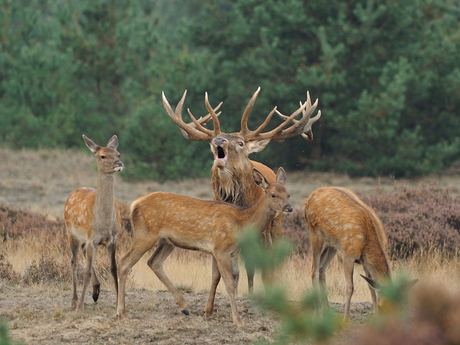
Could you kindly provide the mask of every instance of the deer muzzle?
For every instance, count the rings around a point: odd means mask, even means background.
[[[124,167],[124,165],[122,161],[119,160],[114,163],[114,171],[122,171]]]
[[[291,204],[286,205],[283,209],[283,213],[289,213],[293,212],[293,208]]]
[[[211,142],[212,150],[214,154],[214,165],[218,167],[224,167],[226,163],[227,159],[228,145],[228,140],[222,137],[215,137]]]

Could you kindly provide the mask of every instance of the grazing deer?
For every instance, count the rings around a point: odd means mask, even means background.
[[[97,301],[100,291],[100,284],[93,266],[93,262],[98,245],[104,245],[107,249],[108,256],[110,261],[110,270],[114,280],[116,292],[118,296],[117,268],[115,256],[117,235],[121,227],[121,219],[117,201],[114,195],[114,173],[123,169],[124,165],[119,159],[120,155],[116,150],[119,143],[116,134],[109,140],[106,147],[100,147],[83,134],[85,143],[95,156],[98,170],[97,189],[87,188],[79,188],[72,192],[65,203],[64,216],[72,257],[71,261],[73,282],[73,292],[71,305],[77,308],[77,314],[83,310],[85,294],[90,278],[93,286],[92,294],[93,300]],[[83,289],[80,300],[77,306],[78,299],[76,287],[77,283],[78,250],[81,245],[86,261]]]
[[[284,185],[286,175],[283,169],[279,168],[275,183],[269,183],[259,171],[253,168],[253,177],[256,184],[261,187],[264,192],[264,197],[260,198],[253,206],[245,208],[226,203],[213,201],[206,201],[182,195],[160,192],[155,192],[134,201],[131,206],[131,217],[133,238],[131,247],[121,261],[119,273],[119,287],[118,316],[121,321],[126,318],[125,303],[125,285],[127,276],[130,270],[140,259],[144,254],[158,243],[158,247],[148,261],[148,265],[172,294],[182,312],[188,315],[187,305],[183,296],[168,278],[163,270],[163,263],[176,247],[193,250],[198,250],[212,254],[216,261],[218,278],[222,275],[231,305],[233,321],[235,325],[241,326],[242,322],[238,313],[235,300],[235,288],[232,274],[231,261],[238,251],[235,237],[240,230],[251,225],[261,232],[278,215],[285,212],[292,212],[292,207],[289,201],[289,194]],[[210,317],[213,312],[214,297],[215,291],[211,291],[206,307],[206,317]]]
[[[358,263],[363,265],[366,277],[362,276],[368,282],[375,313],[377,313],[379,304],[376,292],[378,285],[376,281],[390,279],[390,267],[388,258],[386,254],[387,237],[381,221],[372,209],[364,203],[351,191],[345,188],[335,187],[325,187],[315,190],[304,202],[306,223],[309,231],[312,251],[312,281],[314,286],[326,288],[326,269],[338,250],[342,255],[346,284],[346,301],[344,317],[349,318],[351,298],[353,293],[353,278],[354,264]]]
[[[262,151],[271,140],[282,140],[300,135],[309,140],[313,140],[312,126],[321,116],[320,110],[315,117],[310,118],[317,106],[318,101],[311,105],[309,93],[307,93],[307,102],[300,104],[300,108],[288,116],[281,114],[275,107],[269,114],[263,123],[254,131],[249,130],[247,123],[250,112],[260,91],[259,87],[247,105],[241,120],[241,131],[228,134],[221,132],[218,117],[220,113],[216,113],[222,103],[213,109],[209,102],[207,92],[205,96],[205,105],[209,114],[197,120],[189,109],[188,112],[193,122],[186,124],[182,118],[182,110],[186,95],[185,91],[174,112],[164,94],[162,94],[163,104],[169,116],[180,129],[185,138],[192,141],[209,141],[214,157],[214,162],[212,168],[212,184],[214,192],[214,200],[227,202],[244,207],[252,205],[264,196],[263,190],[253,182],[252,169],[257,168],[271,184],[275,181],[276,175],[269,167],[248,158],[249,154]],[[264,232],[264,237],[267,247],[271,246],[272,241],[276,240],[281,235],[282,213],[267,226]],[[275,112],[285,120],[271,131],[262,133]],[[236,287],[238,282],[239,273],[238,269],[237,258],[232,261],[232,268]],[[252,291],[254,272],[247,271],[249,291]],[[212,119],[214,126],[213,130],[208,129],[203,126]],[[213,278],[219,275],[214,271],[217,267],[215,260],[213,260]],[[212,289],[216,288],[219,281],[212,280]],[[299,114],[303,114],[300,120],[295,119]]]

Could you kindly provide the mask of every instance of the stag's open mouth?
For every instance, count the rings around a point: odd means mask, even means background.
[[[220,146],[217,147],[216,155],[216,159],[225,159],[226,157],[226,155],[224,149]]]

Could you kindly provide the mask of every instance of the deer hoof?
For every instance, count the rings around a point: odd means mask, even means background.
[[[95,303],[96,302],[97,302],[99,295],[100,294],[93,294],[92,297]]]
[[[186,315],[189,315],[190,313],[188,309],[183,309],[185,310],[181,310],[182,313]]]

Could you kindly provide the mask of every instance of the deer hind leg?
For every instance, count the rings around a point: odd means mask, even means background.
[[[157,248],[148,261],[148,265],[157,276],[162,283],[167,287],[170,292],[174,297],[180,309],[185,315],[189,315],[189,311],[187,308],[187,304],[183,296],[177,288],[169,279],[165,273],[163,269],[163,264],[166,259],[171,253],[174,249],[176,247],[162,238],[159,243]]]
[[[87,242],[85,250],[86,254],[86,264],[84,274],[84,280],[82,293],[77,309],[76,313],[78,314],[82,312],[84,305],[84,301],[86,292],[90,279],[92,279],[92,275],[91,273],[93,269],[93,263],[97,248],[97,247],[98,246],[93,243],[89,242]]]
[[[343,266],[345,275],[346,287],[346,302],[345,306],[344,319],[346,320],[349,318],[350,310],[351,299],[354,291],[353,278],[354,266],[355,258],[345,255],[343,257]]]
[[[110,263],[110,268],[111,274],[114,280],[114,283],[116,295],[116,303],[118,303],[118,286],[117,267],[115,254],[116,252],[116,246],[115,239],[114,241],[109,243],[107,247],[107,252]]]
[[[242,326],[243,324],[239,315],[236,304],[235,293],[235,287],[232,274],[232,270],[231,259],[232,257],[230,253],[218,253],[220,254],[215,254],[215,258],[217,262],[218,268],[221,274],[228,294],[230,298],[230,301],[232,312],[233,323],[238,327]]]
[[[205,317],[208,318],[212,316],[214,309],[214,303],[217,286],[218,286],[221,276],[220,272],[218,268],[217,262],[214,256],[212,258],[212,282],[210,291],[205,311]]]
[[[129,272],[134,265],[141,259],[144,254],[154,246],[157,240],[156,236],[144,236],[139,240],[134,239],[132,243],[131,247],[121,260],[120,265],[118,271],[118,276],[119,280],[118,287],[119,291],[118,292],[117,313],[120,321],[124,320],[126,318],[125,299],[125,292],[126,280]]]
[[[69,235],[69,241],[71,252],[71,258],[72,280],[72,296],[71,305],[73,308],[77,307],[78,300],[77,291],[77,278],[78,262],[78,258],[79,242],[71,235]]]

